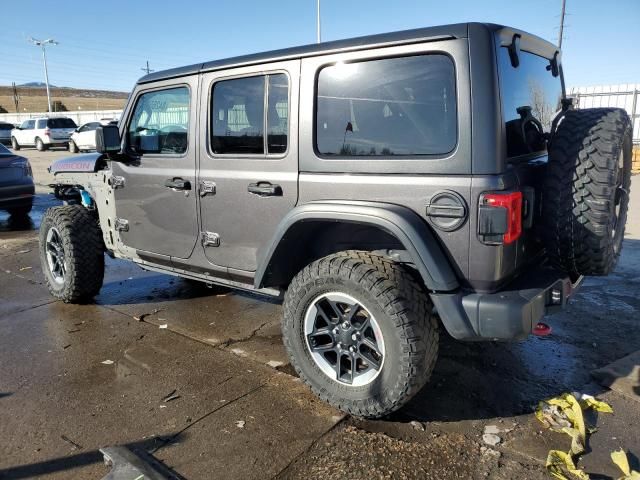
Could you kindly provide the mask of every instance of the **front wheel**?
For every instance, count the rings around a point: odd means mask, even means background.
[[[320,398],[348,413],[361,417],[376,418],[389,414],[402,406],[425,385],[435,364],[438,351],[438,328],[428,296],[408,269],[383,257],[360,251],[345,251],[323,258],[306,267],[292,281],[284,299],[283,337],[292,365],[300,376]]]
[[[51,208],[47,210],[42,220],[39,233],[41,266],[51,295],[67,303],[75,303],[88,300],[97,294],[102,286],[104,274],[104,245],[97,219],[81,205],[71,205]]]
[[[76,144],[73,140],[70,140],[68,144],[68,149],[70,152],[71,153],[79,153],[80,150],[78,148]]]

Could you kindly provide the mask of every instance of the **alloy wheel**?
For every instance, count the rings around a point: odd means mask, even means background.
[[[307,309],[304,320],[304,333],[308,349],[314,362],[330,378],[340,383],[356,387],[367,385],[378,376],[384,363],[385,351],[384,341],[380,327],[373,315],[355,298],[340,292],[329,292],[316,297]]]

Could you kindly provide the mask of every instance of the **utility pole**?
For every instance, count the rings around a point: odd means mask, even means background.
[[[559,33],[558,44],[558,48],[561,49],[562,45],[563,38],[563,34],[565,15],[566,0],[561,0],[561,11],[560,22]]]
[[[320,0],[317,0],[317,20],[316,24],[317,30],[317,43],[321,43],[321,26],[320,5]]]
[[[19,97],[16,86],[15,82],[12,82],[13,92],[13,97],[16,113],[19,113]]]
[[[146,67],[142,67],[141,70],[145,72],[146,72],[147,75],[154,71],[152,68],[151,70],[149,66],[149,62],[147,59],[146,63]]]
[[[47,95],[48,107],[48,111],[51,112],[52,108],[48,75],[46,56],[46,45],[58,45],[58,42],[52,39],[47,39],[42,41],[30,37],[28,40],[36,46],[40,46],[42,49],[45,77]]]

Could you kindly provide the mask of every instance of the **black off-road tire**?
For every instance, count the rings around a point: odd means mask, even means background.
[[[50,208],[43,215],[39,233],[41,266],[50,292],[52,296],[67,303],[80,303],[85,302],[97,295],[103,284],[104,272],[104,245],[97,218],[82,205],[70,205]],[[48,231],[53,227],[59,232],[65,259],[66,271],[62,284],[56,282],[49,266],[46,254],[46,242]]]
[[[18,151],[22,148],[15,137],[12,137],[11,140],[12,149],[15,151]]]
[[[583,275],[607,275],[614,269],[621,251],[628,208],[629,192],[631,178],[632,144],[631,121],[624,110],[611,107],[568,111],[561,120],[549,146],[549,160],[543,188],[542,207],[542,235],[548,255],[552,264],[576,277]]]
[[[379,418],[400,408],[427,383],[435,364],[438,352],[438,324],[432,310],[432,305],[427,293],[409,269],[386,258],[362,251],[344,251],[320,259],[305,267],[291,282],[284,299],[283,338],[292,365],[302,380],[323,400],[343,411],[360,417]],[[331,378],[320,369],[312,357],[304,333],[303,322],[307,309],[318,296],[330,292],[340,292],[354,297],[375,316],[384,339],[385,357],[378,375],[368,385],[358,386],[347,385]]]

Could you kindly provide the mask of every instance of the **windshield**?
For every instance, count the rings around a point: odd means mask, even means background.
[[[562,85],[560,75],[554,77],[548,68],[550,64],[549,59],[521,50],[519,66],[514,68],[511,63],[507,47],[500,47],[498,59],[503,115],[506,126],[507,136],[507,152],[509,157],[545,152],[545,144],[531,118],[538,121],[544,132],[549,132],[554,117],[561,107]]]
[[[47,126],[50,128],[77,128],[77,126],[73,120],[69,118],[52,118],[47,121]]]

